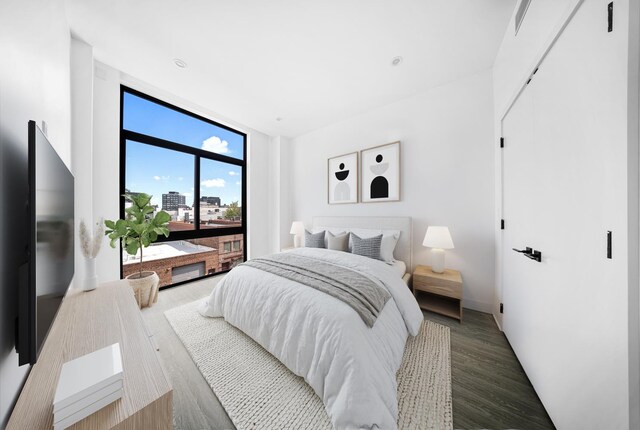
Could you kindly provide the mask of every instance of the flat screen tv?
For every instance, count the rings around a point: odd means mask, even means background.
[[[29,189],[27,207],[29,222],[27,261],[20,269],[18,330],[17,347],[20,365],[35,363],[51,326],[74,275],[74,177],[48,140],[33,120],[28,125],[28,175]]]

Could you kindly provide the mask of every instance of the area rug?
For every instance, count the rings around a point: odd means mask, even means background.
[[[330,430],[332,427],[321,400],[303,378],[296,376],[260,345],[221,318],[209,318],[201,316],[197,311],[198,301],[166,311],[165,315],[238,430],[299,429]],[[399,429],[452,429],[451,375],[450,360],[450,328],[425,320],[419,336],[409,339],[404,354],[403,362],[398,374]]]

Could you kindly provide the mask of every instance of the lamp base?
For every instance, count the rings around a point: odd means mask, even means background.
[[[439,274],[444,272],[445,260],[445,251],[442,249],[432,248],[431,253],[431,264],[432,262],[431,268],[434,273],[439,273]]]
[[[298,234],[297,233],[294,237],[294,247],[297,248],[301,247],[302,245],[302,236]]]

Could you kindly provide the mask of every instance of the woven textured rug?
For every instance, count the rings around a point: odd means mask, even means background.
[[[303,378],[296,376],[267,351],[242,332],[220,318],[205,318],[196,311],[198,301],[166,311],[165,315],[238,430],[297,429],[331,429],[332,427],[321,400]],[[403,362],[398,374],[399,429],[452,429],[451,375],[450,362],[450,328],[425,320],[419,336],[409,339],[404,354]]]

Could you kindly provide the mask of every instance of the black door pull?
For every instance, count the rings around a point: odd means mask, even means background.
[[[519,250],[515,248],[511,248],[516,252],[521,253],[525,255],[526,257],[541,263],[542,257],[542,255],[540,251],[534,250],[530,247],[527,247],[523,250]]]
[[[526,255],[532,254],[533,250],[532,248],[528,247],[527,247],[523,250],[519,250],[515,248],[511,248],[515,251],[519,253],[522,253]]]
[[[541,262],[542,258],[542,255],[540,251],[534,250],[532,254],[525,254],[527,257],[538,262]]]

